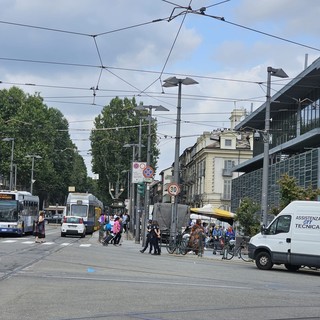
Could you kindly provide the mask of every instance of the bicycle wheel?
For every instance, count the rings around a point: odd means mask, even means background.
[[[180,244],[179,250],[180,248],[180,254],[185,255],[187,254],[188,250],[188,241],[182,240]]]
[[[234,254],[234,249],[229,247],[228,245],[224,247],[223,250],[223,255],[222,259],[231,260],[233,258]]]
[[[240,245],[239,256],[243,261],[248,262],[252,261],[253,260],[249,258],[248,253],[248,245],[246,244],[242,244]]]
[[[166,248],[169,254],[173,254],[176,249],[176,247],[175,240],[172,238],[168,238],[166,245]]]

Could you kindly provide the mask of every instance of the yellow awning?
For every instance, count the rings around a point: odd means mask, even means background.
[[[209,216],[220,220],[229,222],[229,221],[234,219],[235,215],[235,214],[229,211],[217,208],[212,208],[212,206],[211,205],[207,205],[201,208],[190,208],[190,211],[196,213],[203,215]]]

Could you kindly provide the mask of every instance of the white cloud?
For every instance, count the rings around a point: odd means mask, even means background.
[[[211,0],[192,1],[193,10],[208,5],[207,14],[225,16],[226,22],[198,15],[188,14],[174,45],[174,41],[183,18],[183,14],[171,21],[148,23],[154,20],[169,17],[175,5],[163,1],[137,0],[133,1],[123,0],[112,1],[60,0],[53,1],[35,0],[5,1],[0,12],[0,20],[10,22],[0,24],[1,51],[0,56],[0,80],[13,83],[34,83],[39,86],[20,86],[25,91],[31,93],[40,92],[48,106],[59,108],[70,122],[71,135],[81,151],[90,170],[90,159],[85,152],[90,149],[89,136],[94,117],[100,113],[103,105],[107,105],[114,96],[137,96],[137,101],[147,104],[162,104],[170,110],[167,115],[160,113],[158,130],[161,134],[159,170],[166,168],[174,162],[175,125],[178,88],[166,88],[163,95],[159,75],[150,71],[161,72],[164,67],[163,81],[171,73],[181,77],[187,75],[195,78],[200,84],[193,86],[183,86],[181,137],[181,150],[194,144],[199,134],[216,128],[229,126],[230,111],[235,107],[257,108],[265,98],[264,87],[257,84],[229,80],[242,80],[266,82],[266,66],[282,67],[292,78],[303,69],[305,54],[309,54],[310,63],[320,55],[318,51],[309,49],[236,26],[230,22],[267,32],[298,42],[305,43],[313,47],[318,45],[319,26],[318,21],[319,11],[318,0],[261,0],[257,1],[241,0],[227,2],[213,7]],[[100,68],[100,57],[104,66],[112,68],[103,71],[99,82]],[[33,25],[67,32],[58,32],[21,25]],[[94,101],[91,87],[100,86]],[[35,62],[9,61],[3,58],[16,59],[28,59]],[[190,0],[173,1],[186,7]],[[184,9],[176,9],[174,13],[181,13]],[[2,84],[0,89],[5,88],[8,84]],[[49,63],[38,63],[39,59]],[[20,23],[20,27],[11,23]],[[88,35],[79,35],[74,33],[83,33]],[[95,38],[89,36],[97,34]]]

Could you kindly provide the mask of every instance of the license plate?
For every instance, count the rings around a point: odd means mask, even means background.
[[[72,228],[76,228],[78,226],[72,225],[68,225],[68,227]]]

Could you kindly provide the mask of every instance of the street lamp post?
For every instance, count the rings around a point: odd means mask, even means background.
[[[31,176],[30,189],[30,193],[33,194],[33,183],[36,181],[32,178],[34,178],[34,159],[37,158],[35,159],[39,159],[43,158],[41,156],[32,154],[33,155],[27,155],[26,158],[30,158],[32,159]]]
[[[127,148],[132,147],[133,149],[132,157],[131,174],[131,184],[130,203],[130,215],[131,219],[134,215],[135,235],[135,242],[138,243],[140,242],[140,218],[138,212],[136,212],[135,207],[135,190],[133,178],[133,164],[135,160],[136,147],[143,147],[143,145],[139,144],[125,144],[123,147]]]
[[[198,82],[191,78],[179,79],[175,77],[170,77],[164,81],[163,87],[174,87],[178,86],[178,94],[177,115],[176,126],[175,149],[174,172],[173,182],[179,185],[179,165],[180,145],[181,111],[181,89],[182,85],[189,85],[198,84]],[[178,203],[177,196],[175,196],[173,210],[172,215],[171,232],[173,233],[174,239],[176,238],[177,226]]]
[[[147,166],[151,166],[151,137],[152,115],[152,110],[159,111],[169,111],[169,110],[161,105],[155,106],[157,105],[145,105],[141,104],[134,109],[139,110],[144,110],[148,109],[149,110],[148,117],[148,130],[147,151]],[[143,245],[145,244],[146,228],[146,224],[149,217],[150,195],[150,193],[149,184],[147,183],[145,191],[145,200],[144,213],[143,224],[142,228],[144,237],[143,238]],[[141,131],[139,136],[140,138],[141,136]],[[140,127],[141,129],[141,124]]]
[[[269,134],[270,128],[270,113],[271,97],[270,93],[271,89],[271,76],[283,78],[287,78],[288,76],[281,68],[277,69],[271,68],[273,67],[268,67],[267,70],[268,75],[267,80],[267,90],[266,101],[265,122],[264,143],[263,171],[262,182],[262,196],[261,201],[262,221],[263,225],[267,226],[268,218],[268,190],[269,160],[269,154],[270,132]]]
[[[157,111],[169,111],[169,110],[161,105],[155,106],[157,105],[143,105],[141,104],[134,109],[139,110],[144,110],[148,109],[149,110],[148,117],[148,131],[147,150],[147,165],[150,166],[151,164],[151,138],[152,118],[152,110]],[[146,204],[145,209],[146,213],[149,213],[149,188],[146,188],[146,192],[145,199]]]
[[[12,190],[13,184],[13,167],[14,151],[14,140],[15,142],[14,138],[3,138],[2,141],[10,141],[12,142],[11,151],[10,169],[9,188],[11,190]]]

